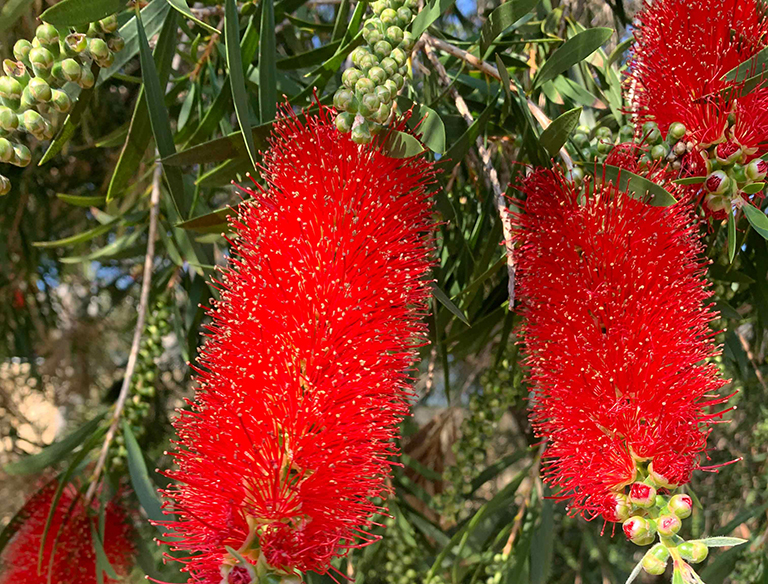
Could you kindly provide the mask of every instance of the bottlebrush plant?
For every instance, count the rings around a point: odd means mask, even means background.
[[[73,574],[88,581],[220,584],[544,584],[761,583],[767,578],[768,489],[768,262],[766,82],[768,15],[760,0],[490,0],[486,2],[309,0],[9,0],[0,9],[0,167],[0,299],[0,579],[45,584]],[[126,529],[110,530],[111,493],[118,493]],[[54,481],[44,501],[32,495],[40,481]]]

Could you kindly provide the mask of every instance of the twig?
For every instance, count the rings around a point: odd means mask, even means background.
[[[762,373],[751,349],[748,341],[742,332],[737,330],[736,333],[744,350],[754,369],[756,376],[762,387],[768,393],[768,385]]]
[[[442,51],[467,63],[479,71],[496,79],[502,80],[497,67],[480,59],[468,52],[456,46],[434,37],[428,34],[424,34],[422,38],[426,45]],[[528,108],[531,113],[544,130],[551,124],[551,120],[546,115],[532,100],[526,99]],[[570,156],[564,148],[561,148],[559,154],[568,170],[573,169],[573,162]],[[517,85],[510,83],[510,91],[517,93]]]
[[[142,284],[135,328],[130,352],[119,396],[112,415],[111,420],[85,499],[87,506],[95,493],[100,475],[104,467],[109,448],[118,426],[123,409],[127,400],[139,352],[151,287],[157,230],[160,198],[161,194],[162,166],[158,163],[154,171],[150,201],[149,229],[147,247],[144,264]]]
[[[512,310],[514,303],[515,270],[516,271],[514,254],[513,239],[511,228],[510,214],[505,202],[505,193],[500,184],[497,173],[492,163],[491,154],[485,146],[482,137],[478,136],[476,145],[481,157],[486,175],[494,193],[494,201],[501,220],[506,251],[509,282],[508,286],[509,302],[508,309]],[[474,120],[466,103],[455,87],[450,86],[450,79],[444,67],[435,54],[432,49],[431,37],[427,37],[423,50],[444,85],[450,87],[449,92],[453,98],[457,108],[467,124],[471,126]]]

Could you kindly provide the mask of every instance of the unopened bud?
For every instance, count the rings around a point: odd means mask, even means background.
[[[669,537],[676,534],[682,526],[681,520],[677,515],[671,514],[659,516],[656,521],[658,532],[663,536]]]
[[[77,83],[81,78],[82,74],[82,69],[79,63],[75,59],[70,58],[62,60],[61,64],[61,74],[64,79],[69,82],[73,82]]]
[[[9,59],[5,59],[3,62],[3,71],[9,76],[18,80],[22,85],[26,85],[30,78],[26,67],[23,62]]]
[[[584,178],[584,173],[582,169],[578,167],[574,166],[573,168],[567,171],[566,175],[566,179],[570,182],[577,185],[582,185]]]
[[[13,132],[18,128],[19,122],[16,112],[4,106],[0,106],[0,128],[8,132]]]
[[[387,28],[385,35],[387,41],[393,46],[398,46],[402,42],[404,34],[403,30],[397,26],[391,26]]]
[[[23,62],[28,63],[28,59],[29,53],[33,47],[29,41],[25,39],[20,39],[14,44],[13,51],[14,57],[18,60]]]
[[[711,212],[716,213],[725,210],[730,207],[730,202],[725,196],[709,193],[704,197],[704,206]]]
[[[5,138],[0,137],[0,162],[8,163],[12,161],[14,157],[14,151],[13,146],[11,142]]]
[[[665,143],[661,143],[654,146],[651,150],[651,158],[654,160],[660,160],[664,158],[668,155],[669,151],[668,147]]]
[[[730,189],[731,185],[731,179],[723,170],[717,170],[710,174],[706,179],[704,184],[706,189],[709,193],[720,195],[727,193]]]
[[[74,33],[69,35],[65,39],[65,47],[67,53],[73,56],[81,53],[85,51],[88,45],[88,40],[85,34],[79,33]]]
[[[763,181],[768,173],[768,162],[761,159],[754,159],[745,168],[746,176],[752,181]]]
[[[694,564],[702,562],[708,555],[708,549],[706,545],[700,542],[693,541],[695,542],[685,542],[680,544],[677,548],[682,558]]]
[[[70,111],[72,104],[71,100],[67,93],[61,90],[53,90],[51,102],[54,107],[58,112],[63,113],[67,113]]]
[[[95,60],[105,59],[110,53],[109,49],[106,43],[103,39],[99,38],[90,38],[88,42],[88,50]]]
[[[651,462],[648,467],[648,472],[651,479],[656,486],[662,488],[672,489],[677,487],[677,484],[673,482],[662,474],[654,469],[653,462]],[[663,469],[663,463],[662,466]]]
[[[108,52],[106,57],[102,58],[94,58],[97,64],[102,68],[107,68],[111,67],[114,62],[114,55],[112,52]]]
[[[387,79],[387,75],[385,71],[379,66],[375,66],[370,69],[367,73],[368,78],[373,81],[375,85],[380,85],[384,83]]]
[[[35,77],[29,80],[27,88],[37,103],[46,103],[52,99],[52,91],[50,86],[43,78]]]
[[[397,10],[397,22],[402,29],[408,26],[413,18],[413,13],[408,7],[402,7]]]
[[[678,141],[673,147],[673,151],[676,156],[682,156],[686,154],[687,152],[687,147],[686,143],[682,141]]]
[[[378,111],[380,104],[378,97],[373,93],[368,93],[362,97],[360,107],[360,113],[365,117],[370,117]]]
[[[666,568],[670,554],[667,548],[662,544],[656,544],[643,556],[642,565],[643,569],[650,574],[657,575],[663,574]]]
[[[389,90],[391,96],[392,96],[393,99],[397,94],[399,88],[394,80],[390,78],[384,83],[384,87]]]
[[[353,128],[351,133],[351,137],[354,142],[358,144],[366,144],[371,142],[372,136],[368,124],[365,122]]]
[[[686,494],[675,494],[670,500],[668,504],[669,509],[680,519],[684,519],[688,517],[692,514],[693,502],[691,497]]]
[[[654,522],[640,516],[633,516],[623,522],[622,528],[627,538],[637,545],[647,545],[654,539],[656,530]]]
[[[377,87],[375,92],[381,103],[382,104],[389,104],[392,100],[392,95],[390,89],[383,85]]]
[[[78,84],[81,88],[86,89],[93,87],[95,83],[95,79],[93,74],[89,66],[83,65],[81,68],[81,76]]]
[[[124,39],[119,35],[110,35],[107,39],[107,43],[108,47],[113,53],[117,53],[124,49],[125,43]]]
[[[353,67],[346,69],[342,75],[342,81],[343,85],[349,89],[354,89],[358,80],[360,80],[363,76],[362,72]]]
[[[719,163],[723,165],[729,165],[735,163],[741,158],[743,153],[742,150],[738,144],[729,140],[716,145],[715,150],[716,158]]]
[[[39,41],[42,46],[49,48],[55,44],[58,51],[59,33],[55,26],[44,22],[37,27],[35,36]]]
[[[382,124],[386,123],[388,120],[392,110],[390,104],[381,103],[377,111],[373,117],[376,121]]]
[[[335,92],[333,103],[336,110],[340,112],[345,111],[351,111],[351,107],[355,98],[353,94],[349,90],[344,88],[340,88]]]
[[[99,26],[104,33],[112,33],[116,31],[118,27],[118,23],[116,15],[111,15],[99,21]]]
[[[24,167],[28,166],[31,161],[31,153],[29,149],[24,145],[20,144],[14,144],[13,148],[14,150],[14,159],[10,162],[13,164],[20,167]]]
[[[11,188],[11,183],[9,179],[4,176],[0,175],[0,196],[5,196],[10,192]]]
[[[393,75],[391,79],[395,82],[397,89],[398,90],[399,90],[403,87],[404,83],[404,78],[402,74],[398,73],[394,75]]]
[[[624,521],[629,518],[631,509],[627,497],[622,493],[610,493],[605,499],[603,506],[602,517],[607,521],[615,522]],[[581,181],[576,181],[571,181],[580,184]],[[583,171],[582,173],[582,181],[583,179]]]
[[[355,84],[355,90],[362,94],[366,94],[371,93],[375,90],[375,85],[369,78],[365,77],[360,77]]]
[[[22,115],[22,123],[27,132],[39,139],[44,139],[45,125],[45,119],[36,110],[27,110]]]
[[[10,100],[19,100],[21,97],[23,89],[22,85],[15,78],[5,76],[0,78],[0,97]]]
[[[354,121],[354,115],[346,112],[342,112],[337,115],[335,122],[336,127],[341,133],[345,133],[349,132],[352,128]]]
[[[396,48],[392,50],[390,55],[398,65],[400,67],[404,66],[407,60],[407,54],[401,48]]]
[[[411,32],[407,30],[403,32],[403,38],[400,45],[406,52],[410,52],[413,48],[415,44],[416,40],[414,36]]]
[[[388,57],[392,54],[393,50],[392,45],[387,41],[382,39],[375,43],[373,48],[374,52],[379,59],[382,59]],[[393,57],[397,62],[397,58]]]
[[[378,17],[385,28],[391,26],[398,24],[397,13],[394,9],[390,8],[385,8]]]
[[[52,69],[54,62],[54,56],[49,50],[43,47],[38,47],[32,49],[29,53],[29,57],[30,63],[36,75],[43,77],[47,77]]]
[[[641,508],[650,508],[655,504],[656,490],[653,486],[640,482],[635,482],[630,486],[629,502]]]
[[[678,141],[684,137],[686,133],[686,128],[683,124],[679,122],[674,122],[669,127],[668,134],[668,138],[671,137],[673,141]]]

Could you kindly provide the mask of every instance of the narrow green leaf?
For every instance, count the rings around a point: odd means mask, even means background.
[[[634,36],[631,36],[626,39],[617,45],[610,55],[607,61],[605,66],[608,67],[617,62],[632,45],[635,41]]]
[[[229,160],[217,166],[199,177],[195,183],[201,187],[212,187],[228,185],[237,178],[237,173],[242,175],[253,170],[250,160],[246,157]]]
[[[742,208],[747,219],[752,226],[763,238],[768,239],[768,218],[762,211],[747,203],[745,203]]]
[[[623,169],[609,165],[596,164],[596,177],[599,178],[601,171],[605,181],[613,181],[620,190],[628,190],[633,197],[643,201],[652,206],[667,206],[677,203],[676,199],[667,191],[652,181]]]
[[[338,8],[334,25],[332,30],[331,41],[336,41],[342,39],[347,29],[349,13],[351,6],[351,0],[342,0]]]
[[[672,182],[679,185],[686,185],[701,184],[705,182],[707,177],[705,176],[698,176],[694,177],[690,177],[673,180]]]
[[[412,115],[408,122],[409,127],[421,135],[419,140],[431,150],[438,153],[444,153],[445,149],[445,130],[443,122],[437,112],[425,105],[416,103],[404,96],[399,96],[397,99],[398,108],[403,112],[410,110],[412,107]]]
[[[191,20],[213,34],[218,34],[221,32],[214,27],[196,17],[187,4],[186,0],[167,0],[168,4],[173,8],[183,15],[186,19]]]
[[[411,25],[411,32],[417,40],[439,17],[450,9],[454,4],[456,0],[431,0],[421,9]]]
[[[90,99],[94,92],[94,87],[81,90],[77,96],[77,100],[74,106],[67,116],[63,124],[52,141],[37,166],[44,165],[60,152],[73,135],[83,114],[87,109]],[[95,76],[98,72],[98,67],[95,62],[91,66],[91,71]]]
[[[61,193],[56,193],[57,198],[65,202],[65,203],[79,207],[83,207],[100,206],[106,202],[106,196],[78,196]]]
[[[205,233],[220,233],[228,228],[228,217],[237,213],[237,209],[239,205],[235,206],[228,206],[183,222],[176,225],[176,227],[189,230]]]
[[[544,147],[551,156],[555,156],[560,150],[566,142],[569,136],[578,125],[582,109],[583,108],[579,107],[565,112],[552,122],[542,133],[539,138],[540,145]]]
[[[755,76],[759,72],[764,72],[768,63],[768,48],[765,48],[760,51],[723,75],[721,79],[738,83],[746,80],[751,77]]]
[[[149,475],[142,453],[129,424],[123,419],[122,429],[127,453],[128,468],[132,486],[143,509],[151,521],[163,521],[167,519],[163,513],[156,489]]]
[[[454,144],[449,147],[444,156],[440,160],[439,164],[445,171],[453,168],[463,160],[466,154],[473,145],[480,134],[483,131],[491,116],[496,110],[496,99],[493,99],[481,114],[473,122]]]
[[[40,15],[40,19],[53,25],[65,27],[82,25],[97,21],[113,14],[125,8],[127,0],[62,0],[46,10]]]
[[[486,53],[489,47],[498,36],[509,27],[525,16],[530,12],[539,4],[540,0],[509,0],[491,12],[486,21],[483,25],[480,34],[480,52],[481,56]]]
[[[136,245],[143,234],[145,230],[144,226],[137,228],[131,233],[119,237],[107,245],[91,253],[84,256],[64,257],[58,260],[64,264],[74,264],[88,261],[110,259],[124,257],[131,257],[139,254],[144,250],[144,246],[138,247]]]
[[[728,214],[728,249],[729,263],[732,263],[735,255],[736,249],[736,226],[735,215],[732,210]]]
[[[64,458],[73,450],[84,442],[97,428],[105,414],[103,412],[61,440],[53,443],[45,448],[40,452],[4,466],[2,470],[11,475],[18,475],[35,474],[60,461]]]
[[[748,540],[734,537],[725,537],[719,536],[717,537],[713,537],[697,540],[692,540],[691,543],[702,543],[709,547],[723,547],[738,546],[748,542]]]
[[[457,306],[452,301],[443,290],[436,285],[433,285],[433,293],[434,297],[462,322],[468,326],[471,326],[469,320],[461,309]]]
[[[499,74],[502,87],[504,91],[504,104],[502,110],[500,120],[503,124],[509,113],[512,98],[511,93],[511,83],[507,69],[498,52],[495,56],[497,68]]]
[[[530,584],[547,584],[552,568],[552,562],[554,551],[554,539],[555,535],[554,522],[554,499],[546,498],[541,501],[541,512],[539,518],[539,523],[533,535],[530,555],[531,563]]]
[[[761,191],[765,188],[765,182],[755,182],[757,183],[752,183],[744,186],[741,190],[746,194],[753,194],[757,193]]]
[[[3,6],[0,12],[0,33],[11,28],[16,22],[28,9],[35,0],[8,0]]]
[[[106,224],[98,226],[92,229],[77,234],[72,236],[52,241],[43,241],[33,242],[33,246],[38,248],[45,249],[67,246],[85,242],[90,240],[109,231],[113,227],[117,220],[113,220]]]
[[[566,71],[571,67],[589,56],[604,44],[613,34],[613,29],[601,27],[586,30],[571,38],[556,50],[543,65],[535,77],[533,84],[533,90],[539,87],[545,82],[553,79]]]
[[[224,21],[227,64],[230,80],[235,112],[241,132],[244,137],[247,151],[252,164],[255,168],[257,155],[251,130],[250,115],[248,97],[246,89],[240,48],[239,17],[235,0],[225,0],[225,14]]]
[[[276,79],[277,74],[276,65],[277,58],[276,50],[274,0],[262,0],[261,7],[261,17],[258,64],[259,68],[259,88],[258,92],[260,120],[262,124],[274,120],[276,113],[277,96]]]
[[[109,561],[103,546],[102,538],[95,525],[91,523],[91,529],[92,541],[96,557],[96,568],[97,572],[104,573],[110,578],[115,579],[119,578],[113,567]]]
[[[424,152],[424,147],[416,138],[404,132],[396,131],[392,131],[386,138],[382,145],[382,151],[392,158],[410,158]]]
[[[161,160],[164,165],[181,166],[216,162],[220,162],[246,155],[246,149],[241,132],[238,131],[221,138],[212,140],[174,154]],[[273,121],[252,128],[251,135],[257,149],[264,146],[271,132]]]
[[[292,70],[304,68],[314,67],[335,55],[341,45],[341,40],[338,40],[311,50],[278,60],[276,64],[277,69],[284,70]]]

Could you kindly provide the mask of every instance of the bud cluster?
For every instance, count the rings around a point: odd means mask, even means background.
[[[366,580],[379,581],[388,584],[420,584],[422,575],[429,566],[428,547],[422,536],[403,518],[391,516],[386,518],[383,523],[386,527],[379,552],[367,561],[363,560],[359,567],[364,574]],[[390,512],[394,514],[398,512],[390,507]]]
[[[131,394],[124,406],[123,416],[130,426],[132,432],[137,439],[141,439],[146,433],[146,422],[156,395],[156,386],[158,363],[164,352],[162,339],[171,332],[170,313],[164,298],[159,298],[154,311],[149,314],[142,339],[132,380]],[[120,429],[115,437],[116,449],[112,457],[112,468],[116,471],[124,470],[127,454],[124,438]]]
[[[350,56],[353,64],[342,73],[342,85],[334,94],[334,106],[337,110],[336,127],[343,133],[352,131],[352,139],[357,143],[369,143],[373,137],[390,119],[397,94],[404,84],[407,60],[417,40],[407,29],[418,10],[418,0],[375,0],[371,5],[374,14],[363,24],[363,36],[366,44],[355,49]]]
[[[25,167],[31,162],[31,151],[20,140],[20,134],[25,133],[40,141],[51,139],[60,116],[69,112],[76,94],[76,88],[91,88],[95,82],[92,66],[93,61],[100,67],[109,67],[114,62],[114,54],[123,48],[124,42],[117,32],[117,17],[113,15],[69,33],[46,23],[39,25],[31,42],[25,39],[18,40],[13,47],[14,59],[5,59],[2,64],[4,75],[0,76],[0,162]],[[0,174],[0,196],[10,192],[11,183],[7,178]]]

